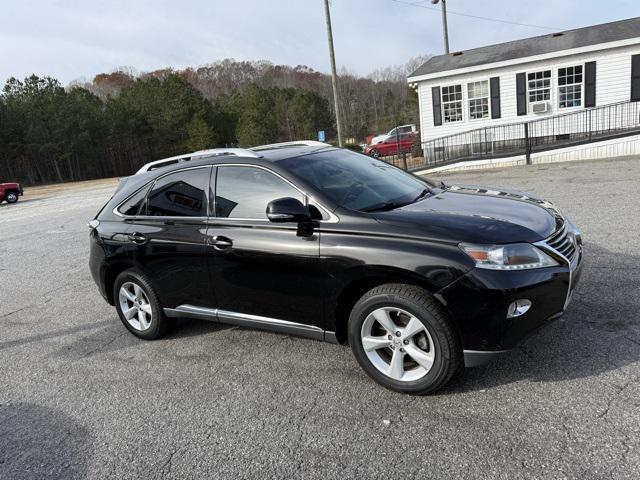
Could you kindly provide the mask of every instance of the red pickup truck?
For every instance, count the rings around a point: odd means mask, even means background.
[[[23,188],[21,184],[17,183],[0,183],[0,203],[5,200],[9,203],[15,203],[18,201],[18,197],[23,195]]]

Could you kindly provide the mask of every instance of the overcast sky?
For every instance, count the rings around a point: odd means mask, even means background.
[[[0,0],[0,83],[12,76],[21,78],[31,74],[55,76],[65,84],[76,79],[90,79],[97,73],[111,71],[122,66],[131,67],[137,72],[167,67],[199,66],[224,58],[247,60],[265,59],[277,63],[293,65],[304,64],[321,71],[329,71],[327,45],[322,0],[19,0]],[[412,57],[423,54],[438,54],[442,52],[441,21],[439,10],[427,0],[331,0],[337,65],[359,74],[367,74],[378,68],[403,63]],[[567,29],[612,21],[640,15],[640,2],[636,0],[448,0],[450,44],[453,51],[553,32],[548,30],[460,16],[456,12],[560,29]],[[406,4],[413,3],[427,8]]]

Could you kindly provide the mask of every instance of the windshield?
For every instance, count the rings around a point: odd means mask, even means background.
[[[430,185],[426,182],[393,166],[362,154],[344,150],[331,150],[283,160],[278,163],[291,172],[314,186],[337,204],[350,209],[364,211],[372,211],[394,208],[411,203],[424,196]]]

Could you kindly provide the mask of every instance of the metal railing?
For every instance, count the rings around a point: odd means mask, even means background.
[[[627,101],[590,108],[554,116],[523,122],[476,129],[461,133],[433,139],[421,143],[424,156],[420,162],[413,162],[414,166],[408,169],[416,169],[439,166],[460,162],[523,155],[530,161],[530,153],[640,133],[640,102]]]

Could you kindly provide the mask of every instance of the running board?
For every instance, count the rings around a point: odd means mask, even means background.
[[[174,318],[194,318],[241,326],[245,327],[263,329],[276,332],[296,335],[333,343],[338,343],[334,332],[324,330],[316,326],[308,325],[272,318],[208,308],[190,305],[180,305],[174,309],[168,308],[163,309],[166,316]]]

